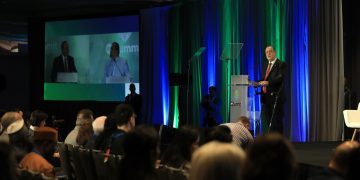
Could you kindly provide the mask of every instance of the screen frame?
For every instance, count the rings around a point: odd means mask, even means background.
[[[139,46],[139,77],[140,91],[141,93],[142,75],[142,71],[141,38],[141,21],[140,10],[124,13],[114,13],[98,15],[82,15],[69,17],[65,16],[51,17],[43,17],[31,18],[29,21],[29,60],[37,63],[30,63],[30,71],[31,97],[30,102],[34,102],[36,104],[45,104],[46,102],[53,103],[59,102],[70,103],[100,103],[111,104],[124,102],[116,100],[112,101],[90,100],[44,100],[44,93],[45,73],[44,75],[45,67],[45,24],[48,22],[63,21],[82,20],[86,20],[104,18],[108,18],[126,16],[137,16],[138,20]]]

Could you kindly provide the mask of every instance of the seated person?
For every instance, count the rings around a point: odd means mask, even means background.
[[[20,164],[20,168],[22,168],[29,171],[42,173],[47,176],[50,177],[55,177],[54,166],[46,159],[50,159],[53,155],[54,154],[57,141],[58,132],[54,129],[49,127],[41,127],[36,130],[35,130],[33,138],[34,143],[34,147],[33,151],[29,153],[21,160]]]
[[[3,115],[1,119],[1,123],[3,127],[3,131],[0,137],[3,141],[8,143],[12,145],[13,147],[13,152],[15,156],[17,161],[20,161],[27,153],[31,151],[32,147],[30,135],[28,128],[27,128],[23,119],[20,113],[16,112],[8,112]]]
[[[83,109],[79,111],[77,116],[76,125],[72,131],[68,134],[65,140],[66,145],[67,144],[70,144],[74,146],[80,145],[76,142],[76,140],[80,127],[86,124],[91,124],[93,120],[93,112],[89,109]]]
[[[198,150],[194,152],[191,162],[190,176],[189,180],[226,180],[237,180],[242,179],[242,174],[246,155],[244,151],[240,148],[234,144],[224,143],[213,141],[201,146]]]
[[[360,148],[360,146],[358,142],[354,141],[347,141],[337,146],[337,147],[333,153],[327,168],[325,169],[320,173],[308,179],[311,180],[337,180],[346,179],[346,178],[349,173],[351,158],[351,154],[355,151]]]
[[[199,146],[200,136],[199,131],[193,128],[189,127],[182,127],[176,134],[172,142],[168,147],[165,152],[161,159],[161,163],[158,169],[158,173],[161,180],[172,179],[178,177],[175,179],[187,179],[189,175],[191,158],[193,153]]]
[[[253,144],[249,146],[249,149],[247,149],[247,156],[244,168],[244,180],[257,180],[261,179],[272,180],[286,180],[295,179],[296,162],[294,149],[290,142],[278,133],[271,133],[263,135],[257,137]]]
[[[30,116],[30,123],[29,132],[32,137],[34,132],[34,131],[40,127],[44,127],[46,123],[46,119],[48,118],[48,115],[44,112],[40,110],[36,110],[32,112]]]
[[[155,163],[157,158],[159,139],[158,134],[154,128],[144,126],[140,126],[135,128],[130,131],[124,136],[123,144],[124,150],[123,148],[124,155],[122,159],[118,168],[121,180],[147,180],[156,179]]]

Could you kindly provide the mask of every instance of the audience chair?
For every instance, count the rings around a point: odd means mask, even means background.
[[[90,153],[92,153],[92,157],[93,159],[96,172],[97,176],[97,179],[102,180],[110,179],[109,178],[109,173],[106,168],[104,160],[105,158],[105,154],[101,151],[97,150],[94,150]]]
[[[64,142],[58,142],[57,144],[59,153],[60,155],[61,168],[62,168],[67,176],[67,178],[71,180],[76,178],[74,176],[74,171],[71,165],[71,161],[69,156],[68,145],[63,143]]]
[[[120,178],[119,169],[121,158],[121,156],[117,155],[113,155],[111,154],[108,159],[108,160],[105,165],[108,170],[110,174],[111,179],[116,179],[116,180]]]
[[[70,155],[70,159],[72,159],[73,164],[75,172],[76,178],[76,179],[81,180],[85,180],[86,178],[85,172],[83,167],[82,166],[80,154],[79,149],[79,147],[77,146],[73,147],[75,146],[68,145],[69,153]]]
[[[83,169],[85,173],[85,176],[87,180],[96,180],[97,178],[96,170],[95,167],[93,159],[91,152],[91,150],[87,149],[79,148],[78,151],[80,156],[81,162],[81,166]]]

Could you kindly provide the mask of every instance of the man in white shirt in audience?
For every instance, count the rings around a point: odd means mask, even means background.
[[[250,126],[250,121],[248,117],[242,116],[241,116],[234,122],[229,123],[221,124],[222,125],[229,127],[231,131],[233,137],[233,141],[232,142],[243,148],[246,148],[248,145],[253,143],[254,141],[253,137],[249,130]]]
[[[84,109],[80,110],[77,116],[76,125],[74,129],[68,134],[65,140],[65,144],[70,144],[74,146],[77,146],[76,138],[78,134],[79,130],[81,126],[88,123],[91,124],[93,121],[93,112],[89,109]]]

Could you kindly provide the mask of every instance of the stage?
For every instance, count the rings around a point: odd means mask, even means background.
[[[318,142],[302,143],[298,143],[296,142],[292,143],[295,149],[295,152],[299,166],[299,171],[298,175],[296,179],[300,179],[303,180],[307,179],[312,176],[317,174],[322,171],[323,168],[327,167],[327,165],[331,157],[332,153],[338,145],[342,143],[341,141],[333,141],[329,142]]]

